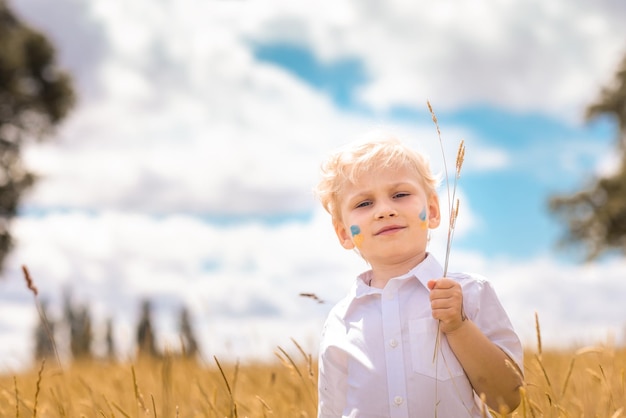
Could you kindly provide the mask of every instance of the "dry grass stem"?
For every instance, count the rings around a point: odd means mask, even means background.
[[[27,287],[33,294],[36,308],[38,315],[44,326],[46,334],[49,339],[53,349],[58,366],[62,371],[62,365],[56,344],[55,339],[52,333],[50,325],[45,312],[42,307],[38,297],[39,292],[34,282],[26,265],[22,265],[22,270]]]
[[[143,414],[146,415],[149,411],[145,404],[142,393],[140,392],[139,387],[137,381],[136,374],[134,366],[131,366],[133,385],[134,393],[136,402],[137,402],[138,407],[140,407]]]
[[[535,357],[537,361],[538,365],[539,365],[549,389],[550,389],[550,392],[553,392],[553,388],[550,380],[546,370],[540,356],[536,355]]]
[[[449,258],[451,250],[451,246],[454,234],[456,223],[458,217],[459,207],[460,203],[458,198],[457,200],[456,198],[454,206],[450,212],[450,216],[447,241],[445,258],[444,267],[444,277],[448,276],[447,275],[449,262]]]
[[[299,293],[299,296],[312,299],[316,301],[320,304],[326,303],[321,299],[315,294],[313,293],[308,293],[302,292],[304,293]]]
[[[448,176],[447,162],[445,156],[445,151],[443,146],[443,142],[441,136],[441,132],[439,127],[437,118],[431,105],[429,101],[427,101],[427,105],[432,118],[432,120],[435,125],[436,129],[441,150],[444,168],[445,181],[448,201],[448,211],[451,207],[451,199],[449,183]],[[447,214],[450,215],[450,213]]]
[[[153,410],[154,418],[158,418],[157,415],[157,410],[155,402],[154,397],[155,396],[151,395],[151,399]]]
[[[535,312],[535,325],[537,341],[538,354],[539,358],[541,358],[542,352],[542,348],[541,333],[538,314],[539,313]]]
[[[301,353],[305,358],[307,362],[308,372],[307,377],[302,373],[297,363],[282,347],[278,346],[278,352],[275,353],[283,365],[297,374],[301,381],[305,384],[314,380],[314,375],[311,362],[309,361],[310,359],[301,347],[296,342],[296,345]],[[308,398],[313,406],[316,406],[317,402],[313,393],[310,390],[308,393]]]
[[[113,403],[113,406],[121,413],[127,418],[131,418],[129,414],[125,412],[123,408],[122,408],[118,405],[115,403]]]
[[[27,287],[34,295],[36,298],[38,295],[38,290],[33,281],[28,269],[25,265],[22,265],[22,269],[27,286]]]
[[[237,379],[239,364],[238,362],[236,363],[234,376],[233,381],[233,385],[232,389],[225,374],[224,370],[221,365],[216,356],[214,356],[214,360],[216,363],[220,372],[227,389],[228,394],[230,399],[230,418],[238,418],[237,405],[235,401],[234,393],[234,389]]]
[[[16,418],[19,418],[20,414],[19,403],[19,394],[17,384],[17,378],[15,375],[13,378],[14,384],[15,400],[16,414]]]
[[[565,379],[562,386],[561,394],[561,398],[564,396],[566,391],[573,371],[576,358],[576,356],[575,356],[571,359]]]
[[[71,363],[66,371],[44,373],[48,364],[43,361],[37,369],[24,371],[20,376],[0,374],[0,417],[33,417],[55,416],[60,418],[82,416],[113,418],[184,416],[215,418],[237,418],[239,414],[251,418],[286,417],[314,417],[317,412],[317,364],[314,358],[293,338],[295,356],[278,346],[276,354],[282,363],[249,363],[240,369],[239,361],[226,367],[215,358],[217,367],[206,366],[197,361],[189,362],[172,355],[156,359],[144,359],[133,365],[110,362],[104,364],[98,361]],[[536,312],[534,316],[538,345],[530,352],[525,352],[524,373],[511,360],[505,363],[520,376],[523,385],[519,388],[521,404],[514,412],[500,406],[496,412],[483,405],[481,415],[497,418],[518,418],[623,417],[626,409],[626,346],[615,346],[611,343],[564,350],[556,350],[543,347],[539,316]],[[146,406],[140,390],[139,377],[144,393],[161,394],[161,399],[150,394],[150,410]],[[31,293],[36,286],[26,268],[24,277]],[[435,359],[448,366],[442,351]],[[441,403],[435,398],[435,416]],[[132,380],[128,378],[128,367],[132,367]],[[455,204],[453,218],[459,212]]]
[[[460,176],[461,169],[464,161],[465,155],[465,149],[464,140],[461,140],[457,154],[456,163],[456,177],[459,178]]]
[[[450,188],[447,164],[441,133],[435,113],[429,101],[426,102],[433,121],[435,125],[442,154],[445,176],[445,183],[448,200],[447,204],[449,225],[447,233],[446,250],[443,272],[443,277],[446,277],[448,272],[449,259],[454,232],[459,210],[459,201],[456,197],[457,183],[460,176],[461,170],[465,157],[465,147],[464,140],[461,140],[457,153],[455,168],[455,175],[452,193],[450,192]],[[441,333],[441,323],[439,320],[437,328],[433,356],[433,363],[436,363],[437,353],[440,347]]]
[[[433,121],[436,127],[437,132],[439,137],[440,137],[441,133],[439,127],[437,118],[429,101],[427,101],[427,106],[431,115]]]
[[[37,414],[38,402],[41,389],[41,385],[44,367],[45,365],[45,359],[41,362],[41,366],[39,370],[37,379],[36,384],[36,389],[34,401],[33,414],[33,418],[37,418]]]
[[[449,224],[448,229],[448,236],[446,248],[446,263],[444,267],[444,278],[447,273],[447,262],[448,261],[456,218],[458,217],[458,199],[456,199],[457,182],[460,177],[461,170],[465,157],[465,147],[464,140],[460,141],[459,147],[457,152],[455,168],[455,177],[452,192],[451,194],[445,151],[437,118],[429,101],[427,101],[427,105],[438,134],[438,139],[440,146],[444,168],[445,182],[446,190],[448,199],[447,203]]]
[[[89,417],[112,418],[167,417],[234,418],[236,413],[251,418],[294,417],[316,417],[317,364],[314,358],[303,349],[302,345],[294,343],[293,350],[277,350],[281,362],[256,363],[251,361],[244,364],[218,362],[210,365],[171,356],[170,394],[163,393],[163,358],[141,360],[135,364],[91,362],[70,363],[63,374],[49,373],[49,361],[43,369],[37,363],[33,369],[17,374],[0,375],[0,417],[34,417],[35,403],[37,417]],[[536,347],[532,344],[525,352],[523,370],[524,382],[520,388],[521,404],[516,410],[507,412],[499,406],[495,411],[484,406],[484,414],[497,418],[522,418],[624,417],[626,408],[626,347],[596,346],[556,350],[542,347],[542,357],[538,356]],[[137,406],[141,397],[140,390],[151,399],[144,399],[150,410],[142,412]],[[515,370],[516,364],[507,361],[507,366]],[[135,372],[134,380],[129,377],[129,368]],[[443,404],[435,401],[435,407],[442,408]],[[237,401],[235,413],[232,401]]]

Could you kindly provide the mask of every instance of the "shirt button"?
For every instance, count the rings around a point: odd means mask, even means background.
[[[400,405],[403,403],[403,398],[401,396],[398,396],[394,397],[394,404],[399,406]]]
[[[398,341],[396,339],[392,339],[389,341],[389,345],[393,348],[396,348],[398,345]]]

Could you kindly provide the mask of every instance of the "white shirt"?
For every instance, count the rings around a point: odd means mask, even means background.
[[[469,381],[442,333],[436,361],[433,358],[438,322],[432,316],[427,281],[443,277],[443,269],[430,253],[422,263],[405,275],[391,279],[383,289],[373,288],[367,285],[371,277],[371,271],[361,274],[349,294],[332,309],[325,323],[320,346],[319,371],[319,402],[318,417],[403,418],[420,417],[456,418],[481,416],[480,400],[474,393]],[[462,285],[464,310],[466,314],[490,340],[498,346],[521,368],[523,360],[522,347],[509,319],[490,284],[483,278],[474,275],[449,273],[447,277],[458,281]]]

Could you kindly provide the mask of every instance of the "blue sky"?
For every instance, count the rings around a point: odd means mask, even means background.
[[[24,162],[41,177],[26,199],[12,228],[17,241],[0,284],[0,370],[28,365],[37,317],[21,277],[21,264],[27,264],[43,298],[50,302],[51,318],[60,318],[63,289],[71,289],[73,303],[91,306],[97,340],[107,319],[113,319],[120,357],[132,354],[139,302],[148,297],[155,305],[159,344],[177,346],[175,318],[180,306],[189,307],[205,357],[272,358],[276,345],[290,345],[292,336],[314,353],[321,325],[330,307],[343,296],[358,273],[367,268],[360,258],[339,246],[326,214],[312,194],[321,161],[329,151],[376,128],[390,131],[431,156],[433,169],[442,171],[440,144],[425,101],[431,101],[438,118],[447,159],[453,161],[459,141],[464,138],[468,150],[459,185],[461,209],[451,256],[451,269],[475,271],[490,279],[525,344],[533,344],[535,311],[542,317],[545,344],[559,346],[614,340],[624,342],[625,307],[606,304],[608,295],[626,294],[622,257],[581,265],[575,254],[554,250],[562,228],[546,210],[549,195],[577,190],[594,175],[612,170],[615,129],[608,121],[583,122],[584,110],[610,81],[626,50],[625,3],[578,0],[487,2],[427,1],[317,2],[283,1],[123,0],[24,0],[8,2],[26,22],[43,31],[56,45],[60,65],[71,72],[80,101],[50,141],[28,145]],[[433,232],[430,250],[442,260],[445,247],[445,227]],[[303,292],[316,294],[327,303],[318,304],[298,296]]]
[[[590,142],[601,152],[609,153],[615,144],[616,128],[609,120],[585,121],[583,113],[573,125],[539,112],[515,112],[479,103],[451,111],[436,114],[445,137],[446,125],[461,125],[491,145],[502,147],[512,154],[547,144],[539,160],[522,164],[515,164],[496,175],[475,173],[463,177],[462,186],[471,197],[474,208],[486,221],[477,230],[456,245],[477,249],[489,256],[506,256],[517,259],[528,259],[550,251],[565,261],[579,262],[581,254],[564,247],[554,252],[565,228],[548,209],[548,202],[551,196],[569,194],[586,187],[596,173],[595,168],[597,154],[579,158],[575,173],[564,172],[558,165],[550,165],[551,150],[566,147],[569,142]],[[312,51],[301,46],[279,43],[253,45],[255,58],[289,71],[306,83],[328,95],[336,106],[344,111],[358,114],[371,115],[371,111],[355,100],[354,93],[359,86],[367,82],[368,75],[359,59],[349,57],[330,62],[321,62]],[[388,118],[407,122],[427,122],[432,118],[425,104],[421,107],[390,109]],[[535,169],[544,171],[533,176]]]

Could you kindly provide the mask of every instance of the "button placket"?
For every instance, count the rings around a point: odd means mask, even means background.
[[[390,410],[390,418],[404,418],[408,417],[408,408],[405,399],[407,391],[406,385],[404,361],[404,354],[402,350],[398,351],[401,346],[401,331],[400,310],[399,301],[396,288],[394,288],[392,283],[388,283],[388,288],[384,290],[383,296],[381,300],[383,337],[386,342],[385,354],[385,358],[387,373],[387,385]]]

